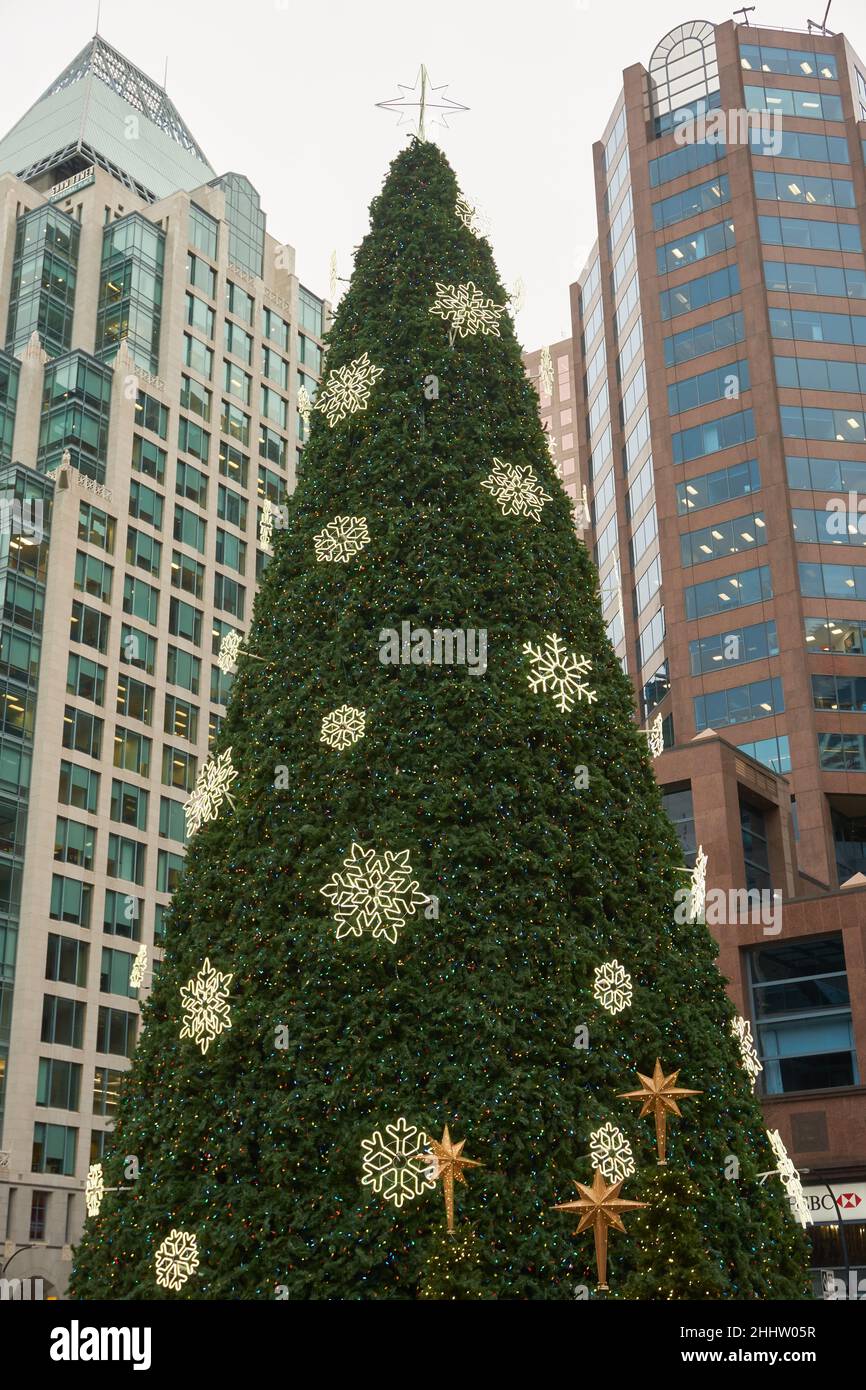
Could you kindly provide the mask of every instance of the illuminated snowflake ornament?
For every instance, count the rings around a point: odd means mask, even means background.
[[[173,1228],[162,1242],[155,1253],[156,1281],[159,1286],[172,1290],[179,1290],[197,1270],[199,1263],[196,1234]]]
[[[482,211],[463,194],[459,192],[456,203],[455,210],[458,219],[470,232],[479,237],[488,235],[490,228],[489,220]]]
[[[546,440],[549,456],[552,463],[555,468],[557,465],[557,448],[556,441],[552,433],[546,433]]]
[[[574,508],[574,522],[576,531],[582,535],[583,531],[591,524],[591,518],[586,485],[583,485],[580,499],[576,499],[573,504]]]
[[[554,374],[551,354],[549,346],[545,346],[541,349],[539,371],[539,383],[542,394],[549,397],[552,393],[554,381]]]
[[[499,321],[505,311],[506,305],[496,305],[472,281],[456,286],[437,283],[435,301],[428,312],[451,323],[451,343],[458,336],[462,338],[478,334],[500,336]]]
[[[138,989],[142,987],[145,973],[148,968],[148,950],[146,944],[142,943],[139,948],[130,968],[129,985],[133,988]]]
[[[368,409],[371,387],[382,374],[384,369],[371,364],[365,351],[360,357],[355,359],[346,366],[331,372],[323,389],[319,392],[313,408],[325,414],[332,428],[348,415]]]
[[[776,1172],[781,1180],[791,1204],[793,1214],[803,1227],[813,1222],[802,1184],[800,1174],[790,1158],[778,1130],[774,1131],[767,1130],[767,1135],[777,1161]]]
[[[229,674],[237,664],[242,638],[241,634],[235,630],[230,630],[223,635],[216,660],[220,671],[224,674]]]
[[[339,563],[347,562],[362,550],[370,541],[366,517],[337,516],[322,529],[314,538],[315,550],[318,562]]]
[[[279,515],[279,510],[267,497],[263,502],[259,524],[258,541],[263,548],[270,548],[272,544],[273,532],[276,519]]]
[[[306,426],[309,427],[311,414],[313,407],[313,401],[305,385],[301,385],[298,390],[297,397],[297,409]]]
[[[592,1165],[610,1183],[624,1180],[634,1173],[635,1167],[631,1146],[621,1130],[611,1123],[606,1123],[590,1134],[590,1154]]]
[[[520,515],[530,517],[536,521],[540,519],[541,509],[552,496],[542,490],[538,477],[530,466],[512,465],[494,457],[492,472],[480,485],[492,494],[504,515]]]
[[[398,852],[386,851],[382,856],[353,842],[348,858],[343,861],[347,873],[336,873],[319,891],[333,903],[333,917],[337,924],[337,940],[348,936],[361,937],[364,931],[370,931],[375,939],[383,938],[394,944],[407,916],[415,915],[416,907],[430,903],[429,896],[420,892],[418,883],[413,880],[408,850]]]
[[[193,836],[202,825],[217,818],[224,801],[234,808],[234,801],[228,789],[239,773],[232,766],[231,755],[232,749],[228,748],[218,756],[209,758],[199,772],[192,792],[184,805],[184,811],[187,836]]]
[[[557,633],[545,635],[544,647],[538,647],[528,642],[523,647],[522,652],[529,657],[532,670],[527,676],[532,692],[542,691],[551,695],[559,710],[564,713],[573,710],[576,701],[586,700],[589,705],[597,701],[597,692],[589,688],[582,678],[592,670],[589,658],[569,652]]]
[[[366,711],[345,704],[324,717],[322,723],[320,741],[338,750],[344,750],[365,736]]]
[[[527,295],[525,283],[521,276],[515,280],[513,287],[508,296],[508,306],[513,317],[522,311],[526,304],[527,299]]]
[[[427,1135],[401,1117],[395,1123],[384,1125],[384,1132],[376,1130],[369,1139],[362,1140],[362,1185],[370,1187],[399,1209],[407,1200],[411,1201],[436,1186],[432,1176],[431,1155],[424,1150],[429,1143]]]
[[[207,956],[200,970],[181,990],[181,1000],[183,1008],[183,1027],[179,1037],[192,1039],[205,1055],[212,1041],[231,1026],[230,1009],[228,1002],[228,987],[233,978],[233,974],[225,974],[213,968]]]
[[[738,1015],[731,1022],[731,1031],[738,1044],[743,1068],[748,1074],[753,1085],[754,1085],[758,1075],[763,1069],[754,1042],[749,1021]]]
[[[596,1000],[604,1009],[613,1015],[618,1014],[631,1005],[633,996],[632,979],[618,961],[614,959],[595,968],[593,993]]]
[[[651,758],[655,759],[664,752],[664,743],[663,722],[660,713],[650,724],[645,731],[648,741],[648,747]]]
[[[691,871],[690,898],[690,910],[693,918],[697,919],[703,916],[706,903],[706,873],[708,862],[708,857],[700,844],[696,854],[694,867]]]
[[[103,1168],[101,1163],[95,1163],[90,1165],[87,1176],[85,1190],[85,1203],[88,1216],[95,1217],[99,1215],[105,1191]]]

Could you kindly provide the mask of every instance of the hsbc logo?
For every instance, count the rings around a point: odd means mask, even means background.
[[[840,1193],[837,1199],[839,1207],[843,1209],[855,1209],[861,1204],[862,1200],[858,1193],[850,1192],[845,1193]]]

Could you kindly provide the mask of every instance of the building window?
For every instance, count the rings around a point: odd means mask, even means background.
[[[135,1047],[137,1031],[137,1015],[120,1009],[99,1006],[96,1044],[96,1049],[99,1053],[131,1057]]]
[[[189,217],[189,242],[211,260],[216,262],[218,249],[219,223],[207,213],[194,204],[190,204]]]
[[[76,221],[56,207],[45,206],[18,218],[13,256],[6,347],[14,355],[26,347],[33,333],[37,332],[45,350],[54,358],[68,351],[71,341],[80,235],[80,227]]]
[[[143,900],[133,895],[123,893],[109,888],[105,895],[103,922],[103,929],[107,933],[138,941],[140,935],[140,924],[143,908]]]
[[[90,924],[90,918],[92,887],[77,880],[66,878],[59,875],[52,875],[50,917],[55,920],[69,922],[87,928]]]
[[[731,687],[709,694],[693,697],[695,732],[701,732],[708,728],[718,729],[767,717],[784,711],[784,701],[781,678],[774,677],[744,685]]]
[[[95,1115],[114,1117],[118,1104],[121,1079],[125,1073],[121,1071],[99,1066],[95,1068],[93,1088],[93,1110]]]
[[[128,998],[136,998],[137,990],[130,985],[130,973],[135,957],[130,952],[104,947],[102,953],[100,988],[101,992],[121,995]]]
[[[853,1038],[849,990],[841,935],[819,938],[808,936],[788,943],[763,946],[748,953],[749,974],[757,1036],[757,1046],[764,1068],[761,1078],[766,1095],[809,1090],[819,1090],[860,1084]]]
[[[54,1058],[40,1058],[38,1074],[36,1104],[40,1107],[48,1107],[75,1111],[79,1109],[80,1086],[82,1069],[81,1064]]]
[[[81,1048],[82,1044],[86,1005],[82,1002],[48,994],[43,997],[41,1036],[42,1042],[75,1048]]]
[[[50,981],[66,983],[82,988],[86,987],[89,950],[88,944],[71,937],[49,933],[46,956],[45,978]]]
[[[46,1238],[47,1221],[50,1196],[48,1192],[36,1191],[32,1193],[29,1229],[29,1240],[33,1242],[43,1242]]]
[[[744,857],[746,885],[749,890],[771,890],[772,886],[770,875],[768,839],[765,817],[762,811],[742,801],[740,801],[740,812],[741,838]]]
[[[34,1126],[33,1148],[31,1168],[34,1172],[74,1176],[75,1168],[78,1129],[59,1125],[37,1122]]]
[[[662,798],[663,808],[670,820],[678,836],[682,849],[685,864],[689,867],[693,866],[697,849],[697,842],[692,793],[690,783],[676,786],[662,787]]]
[[[105,479],[112,376],[112,370],[83,351],[77,351],[48,363],[45,369],[37,464],[41,472],[51,471],[61,463],[63,454],[68,451],[73,467],[101,484]]]
[[[126,340],[134,360],[148,372],[158,374],[165,246],[165,232],[137,212],[107,226],[104,231],[97,317],[96,352],[103,361],[113,362],[122,340]]]

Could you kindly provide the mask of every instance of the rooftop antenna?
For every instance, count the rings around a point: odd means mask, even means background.
[[[167,90],[167,83],[168,65],[169,59],[167,54],[165,59],[164,70],[163,86],[163,90]]]
[[[750,26],[750,21],[748,17],[749,13],[754,12],[756,6],[750,6],[748,7],[744,7],[738,10],[734,11],[734,16],[742,14],[745,25]]]
[[[827,20],[832,2],[832,0],[828,0],[827,6],[824,15],[823,20],[819,22],[811,20],[807,20],[807,27],[809,35],[815,30],[826,36],[832,35],[832,31],[827,30]]]
[[[100,29],[101,7],[101,0],[97,0],[97,9],[96,18],[95,35],[99,36]]]

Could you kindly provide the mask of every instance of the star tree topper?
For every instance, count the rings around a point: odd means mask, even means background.
[[[599,1282],[599,1288],[606,1291],[608,1233],[611,1228],[626,1232],[621,1217],[622,1212],[645,1207],[649,1204],[619,1198],[619,1194],[623,1183],[622,1179],[609,1186],[600,1171],[596,1168],[591,1189],[574,1180],[574,1185],[581,1195],[578,1200],[554,1206],[554,1210],[580,1213],[579,1223],[574,1233],[580,1234],[591,1226],[593,1230]]]
[[[666,1165],[666,1120],[669,1113],[681,1118],[681,1113],[676,1100],[703,1093],[699,1091],[676,1087],[679,1070],[665,1077],[660,1061],[656,1059],[652,1078],[637,1072],[642,1089],[628,1093],[619,1093],[619,1098],[640,1099],[643,1103],[640,1113],[641,1118],[652,1112],[655,1120],[659,1165]]]
[[[431,1174],[436,1180],[442,1179],[447,1222],[448,1234],[454,1234],[454,1181],[467,1184],[462,1168],[484,1166],[478,1161],[471,1160],[462,1156],[465,1139],[455,1145],[451,1139],[447,1124],[444,1129],[441,1141],[429,1140],[429,1146],[435,1162]]]
[[[446,96],[445,91],[449,83],[436,87],[431,84],[426,66],[421,64],[414,86],[397,83],[402,96],[375,104],[378,109],[397,111],[400,117],[398,126],[402,125],[411,111],[418,110],[417,136],[421,141],[426,140],[426,118],[428,111],[437,111],[441,113],[433,122],[448,129],[446,116],[468,111],[468,107]]]

